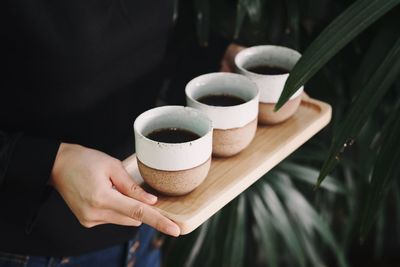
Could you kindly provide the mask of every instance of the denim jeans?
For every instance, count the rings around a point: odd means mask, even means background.
[[[85,267],[120,267],[124,266],[129,267],[159,267],[161,264],[160,240],[155,240],[155,230],[146,225],[140,226],[140,228],[135,238],[126,243],[86,254],[77,256],[57,258],[55,257],[43,257],[24,255],[6,253],[0,251],[0,267],[78,267],[76,266]]]

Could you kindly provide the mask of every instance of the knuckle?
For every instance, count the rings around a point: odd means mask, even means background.
[[[159,220],[155,223],[154,227],[157,231],[162,232],[164,232],[164,228],[165,228],[163,223]]]
[[[113,158],[112,161],[112,165],[117,168],[123,168],[122,162],[119,160],[115,158]]]
[[[91,220],[81,219],[79,221],[81,225],[85,227],[86,228],[91,228],[95,226],[95,223],[90,221]]]
[[[89,223],[83,227],[88,228],[92,228],[97,225],[94,223]]]
[[[135,221],[133,224],[133,226],[137,227],[142,225],[142,222],[140,221]]]
[[[92,219],[90,215],[91,214],[85,213],[83,214],[82,215],[79,221],[80,221],[82,225],[84,225],[89,223],[93,220]]]
[[[142,190],[142,188],[137,184],[133,182],[132,183],[130,187],[130,191],[134,193],[140,193]]]
[[[91,196],[89,200],[89,203],[91,207],[98,208],[102,208],[104,206],[105,202],[105,198],[106,194],[101,190],[97,190],[99,191],[94,192]]]
[[[91,208],[89,207],[88,207],[83,210],[81,215],[79,219],[80,222],[85,222],[83,223],[88,224],[94,222],[97,218],[96,219],[97,212]]]
[[[140,205],[134,208],[133,209],[131,213],[131,217],[135,220],[139,221],[140,223],[143,219],[144,215],[144,207]]]
[[[86,228],[91,228],[91,224],[87,222],[83,221],[82,223],[81,221],[81,225],[85,227]]]

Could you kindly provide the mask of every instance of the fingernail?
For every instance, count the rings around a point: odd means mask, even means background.
[[[177,226],[173,224],[168,224],[166,227],[166,232],[171,235],[176,237],[180,235],[180,228]]]
[[[157,197],[151,194],[146,194],[145,196],[146,200],[150,203],[154,203],[153,204],[157,202]]]

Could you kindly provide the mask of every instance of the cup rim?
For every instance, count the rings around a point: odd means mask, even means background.
[[[190,100],[203,107],[212,108],[218,110],[225,110],[235,108],[239,108],[247,105],[258,98],[260,93],[258,88],[255,82],[254,82],[245,76],[236,73],[218,72],[213,72],[211,73],[207,73],[196,77],[191,80],[187,84],[185,88],[185,93],[186,97],[190,99]],[[199,80],[208,77],[216,77],[221,76],[227,76],[236,77],[245,81],[252,85],[251,87],[256,90],[255,91],[255,95],[250,99],[241,104],[230,106],[215,106],[206,104],[199,101],[193,97],[188,92],[191,87],[193,87],[193,83],[194,83]]]
[[[161,144],[164,146],[173,146],[171,147],[186,145],[207,138],[207,136],[213,129],[213,127],[211,119],[204,113],[196,109],[190,107],[177,105],[165,105],[167,106],[162,106],[153,108],[145,111],[138,116],[136,118],[133,125],[134,131],[142,138],[148,142],[155,144]],[[139,131],[138,126],[139,120],[146,116],[150,116],[148,115],[158,110],[175,110],[178,109],[186,109],[198,114],[200,116],[204,118],[208,125],[207,126],[207,132],[196,139],[192,141],[177,143],[173,143],[161,142],[153,140],[149,138],[142,133],[142,131]],[[189,130],[190,132],[190,129],[186,129],[184,130]]]
[[[300,52],[291,48],[283,46],[271,45],[260,45],[256,46],[253,46],[246,48],[242,50],[236,55],[234,59],[235,67],[241,71],[241,72],[258,77],[263,77],[267,76],[276,77],[281,77],[289,75],[293,68],[293,66],[289,71],[288,69],[288,73],[280,74],[261,74],[253,72],[250,71],[243,67],[243,62],[240,65],[238,61],[243,61],[244,61],[243,57],[246,57],[246,53],[250,53],[254,50],[268,49],[279,50],[286,50],[299,55],[300,57],[302,56]]]

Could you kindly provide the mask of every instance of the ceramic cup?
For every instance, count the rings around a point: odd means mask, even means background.
[[[226,157],[232,156],[238,153],[248,146],[254,137],[257,127],[257,121],[259,94],[258,90],[255,84],[247,78],[241,75],[230,73],[210,73],[195,78],[188,83],[185,90],[186,93],[187,105],[202,111],[212,120],[214,130],[213,135],[213,156]],[[209,95],[229,95],[237,97],[246,102],[242,104],[231,106],[217,106],[209,105],[199,102],[198,99]]]
[[[299,106],[301,101],[301,94],[303,90],[303,87],[299,88],[298,90],[282,108],[276,112],[274,112],[275,105],[278,101],[290,72],[301,56],[299,52],[289,48],[278,46],[264,45],[247,48],[238,53],[235,58],[235,63],[237,70],[237,72],[249,78],[256,83],[260,92],[260,98],[259,115],[258,119],[261,124],[273,124],[280,123],[290,118],[295,113]],[[258,66],[266,66],[277,67],[288,71],[288,73],[280,74],[259,74],[248,70]]]
[[[165,106],[152,109],[145,112],[138,116],[134,123],[134,128],[136,152],[139,170],[145,182],[153,188],[167,195],[181,195],[189,193],[202,183],[208,173],[210,166],[212,150],[212,122],[206,115],[193,108],[180,106]],[[169,143],[159,142],[152,140],[147,137],[150,133],[162,129],[169,129],[176,128],[190,131],[200,136],[199,138],[189,142],[177,143]]]

